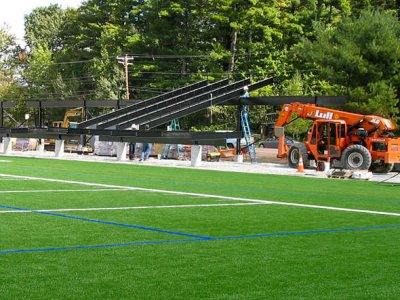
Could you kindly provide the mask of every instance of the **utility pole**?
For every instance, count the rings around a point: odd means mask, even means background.
[[[124,65],[125,73],[125,77],[126,95],[126,100],[129,100],[130,95],[129,94],[129,84],[128,67],[129,65],[133,65],[134,64],[129,62],[134,60],[134,57],[132,56],[125,55],[124,57],[118,56],[120,57],[117,57],[119,63],[123,64]]]

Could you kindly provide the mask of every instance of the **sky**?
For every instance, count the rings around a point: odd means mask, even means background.
[[[83,0],[3,0],[0,11],[0,24],[2,27],[5,23],[7,26],[8,32],[16,36],[17,42],[21,43],[23,41],[24,31],[24,16],[30,13],[34,8],[43,6],[47,6],[51,4],[59,4],[62,8],[73,7],[79,7]]]

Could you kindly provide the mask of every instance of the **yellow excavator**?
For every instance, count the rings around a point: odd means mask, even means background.
[[[52,121],[52,127],[67,128],[76,128],[78,123],[81,122],[85,112],[83,107],[74,108],[66,111],[64,117],[62,121]],[[90,145],[80,145],[79,141],[74,141],[70,140],[65,145],[65,151],[71,152],[86,153],[94,151]],[[45,148],[51,150],[54,148],[55,142],[54,140],[47,140],[47,144],[45,140]]]
[[[77,123],[79,122],[74,122],[70,121],[71,118],[78,117],[82,118],[84,115],[84,109],[83,107],[79,107],[77,108],[71,109],[65,112],[64,117],[62,121],[53,121],[52,123],[52,127],[69,128],[67,127],[75,128]]]

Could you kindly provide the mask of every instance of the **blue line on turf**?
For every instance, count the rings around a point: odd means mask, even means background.
[[[109,221],[79,217],[57,213],[36,211],[24,208],[15,207],[11,206],[3,205],[0,204],[0,207],[10,209],[21,211],[29,211],[33,213],[58,217],[88,222],[97,223],[108,225],[118,226],[150,231],[169,234],[201,239],[204,240],[211,239],[210,237],[197,235],[193,234],[180,232],[161,229],[138,225],[128,224]]]
[[[171,240],[149,241],[142,241],[125,243],[117,244],[92,245],[85,245],[66,247],[50,247],[44,248],[22,249],[10,250],[0,251],[0,255],[16,253],[30,253],[34,252],[55,251],[65,251],[69,250],[90,249],[100,249],[104,248],[123,247],[133,246],[146,245],[152,245],[172,243],[181,243],[189,241],[194,242],[199,241],[203,241],[203,239],[190,239],[188,240]]]
[[[321,229],[305,231],[284,232],[264,234],[257,234],[241,236],[230,236],[224,237],[214,238],[214,240],[219,240],[240,239],[244,239],[262,237],[275,237],[279,236],[300,235],[318,234],[323,233],[338,233],[358,231],[369,231],[374,230],[391,229],[395,229],[400,228],[400,224],[393,225],[374,226],[360,227],[349,228],[333,229]]]
[[[44,251],[61,251],[85,249],[97,249],[118,247],[122,247],[146,245],[155,245],[177,243],[197,242],[212,241],[218,241],[242,239],[249,239],[271,237],[275,237],[297,235],[319,234],[324,233],[341,233],[359,231],[384,230],[385,229],[400,229],[400,224],[393,224],[395,225],[372,226],[353,228],[331,229],[327,229],[303,231],[285,232],[262,234],[256,234],[240,236],[231,236],[202,239],[201,238],[177,240],[167,240],[145,241],[132,242],[128,243],[95,245],[86,245],[67,247],[58,247],[40,248],[24,249],[6,250],[0,251],[0,255],[19,253],[46,252]]]

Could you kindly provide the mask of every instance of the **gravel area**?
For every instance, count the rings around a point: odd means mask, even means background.
[[[302,173],[297,172],[297,170],[288,167],[285,161],[280,161],[276,159],[276,152],[271,151],[265,155],[261,154],[260,162],[254,163],[246,162],[240,163],[233,161],[224,161],[214,162],[202,161],[200,166],[193,167],[190,160],[159,159],[155,158],[150,158],[149,160],[142,162],[137,159],[133,160],[125,160],[119,161],[116,157],[102,156],[98,156],[90,154],[86,155],[81,155],[73,153],[64,153],[64,156],[60,158],[55,157],[54,152],[18,151],[13,151],[6,156],[16,156],[42,158],[52,159],[75,160],[93,162],[118,163],[129,164],[136,164],[152,166],[172,167],[179,168],[185,168],[234,172],[248,173],[269,174],[280,175],[299,176],[319,178],[329,178],[325,172],[318,172],[313,169],[307,169]],[[389,183],[400,183],[400,176],[398,172],[393,172],[386,174],[373,174],[370,181],[385,181]],[[341,179],[330,179],[333,180],[343,180]]]

